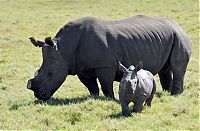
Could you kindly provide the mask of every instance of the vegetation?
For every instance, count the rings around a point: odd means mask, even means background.
[[[192,130],[199,130],[200,126],[199,121],[199,56],[198,52],[199,48],[199,9],[197,0],[106,0],[17,0],[13,1],[9,0],[0,0],[0,111],[0,129],[39,129],[43,130],[52,129],[81,130],[113,130],[154,129],[175,130],[179,129]],[[72,20],[85,16],[94,16],[106,19],[120,19],[135,15],[142,14],[152,16],[168,17],[174,19],[188,34],[192,41],[192,49],[193,53],[186,75],[184,89],[184,93],[178,96],[172,96],[168,93],[162,91],[157,75],[156,78],[158,87],[151,108],[146,107],[142,113],[132,114],[132,117],[125,118],[121,116],[121,108],[119,103],[108,99],[103,96],[102,91],[100,96],[96,98],[90,97],[88,92],[82,83],[78,80],[76,76],[68,76],[61,88],[54,94],[53,98],[47,101],[39,101],[33,96],[33,92],[26,89],[27,80],[33,77],[34,72],[40,67],[42,61],[40,48],[36,48],[30,44],[28,37],[32,36],[42,40],[48,36],[54,36],[59,29],[66,23]],[[118,99],[118,83],[114,83],[115,95]]]

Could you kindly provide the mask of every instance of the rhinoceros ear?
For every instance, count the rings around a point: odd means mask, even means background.
[[[119,69],[123,72],[127,72],[127,68],[120,63],[122,62],[119,62]]]
[[[136,72],[142,69],[143,65],[144,64],[140,61],[138,65],[137,64],[135,68]]]
[[[53,48],[55,48],[57,51],[57,46],[55,42],[50,38],[52,37],[46,37],[45,39],[45,43]]]
[[[34,37],[29,37],[30,40],[33,45],[37,47],[42,47],[44,44],[44,42],[37,40],[36,41]]]

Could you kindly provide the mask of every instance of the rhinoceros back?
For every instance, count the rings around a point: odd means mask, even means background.
[[[143,16],[135,16],[130,18],[122,20],[108,21],[102,20],[97,18],[89,17],[79,19],[72,22],[70,24],[77,27],[70,36],[66,33],[58,33],[58,34],[66,34],[66,38],[64,35],[65,40],[70,42],[64,42],[70,45],[71,40],[77,41],[75,46],[71,46],[74,50],[77,64],[81,65],[85,65],[89,68],[113,67],[117,68],[117,66],[119,61],[127,67],[131,65],[136,65],[139,61],[143,61],[143,68],[150,71],[155,75],[161,70],[167,61],[168,61],[174,47],[174,37],[177,37],[177,31],[184,31],[179,29],[180,28],[177,24],[170,20],[165,18],[159,18]],[[69,32],[71,28],[63,28],[64,31]],[[186,39],[184,34],[182,40]],[[187,48],[187,44],[184,46]],[[183,55],[178,55],[181,57]],[[182,51],[183,49],[179,49]],[[179,48],[180,46],[176,47]]]
[[[131,64],[136,65],[139,61],[143,61],[144,69],[150,70],[153,74],[159,73],[157,72],[161,69],[168,59],[170,55],[173,46],[174,36],[174,32],[173,30],[166,19],[149,17],[143,16],[136,16],[131,18],[114,23],[111,23],[110,26],[111,26],[110,31],[107,35],[107,39],[108,47],[109,45],[111,50],[112,48],[118,60],[125,64],[128,68]]]

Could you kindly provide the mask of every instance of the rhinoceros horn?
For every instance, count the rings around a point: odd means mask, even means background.
[[[29,37],[30,40],[33,45],[37,47],[42,47],[44,44],[44,42],[37,40],[36,41],[34,37]]]

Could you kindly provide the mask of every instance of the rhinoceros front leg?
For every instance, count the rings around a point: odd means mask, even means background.
[[[91,96],[98,96],[99,94],[99,90],[97,82],[95,77],[85,77],[87,76],[83,77],[85,76],[79,76],[78,74],[78,77],[83,84],[87,87],[89,91]]]
[[[115,70],[112,68],[99,68],[95,70],[96,72],[97,78],[98,78],[101,85],[101,86],[103,93],[106,97],[111,97],[109,98],[115,99],[113,89],[113,83],[116,71],[115,73]]]
[[[191,54],[190,43],[186,43],[190,41],[188,41],[183,37],[185,36],[180,36],[180,38],[176,38],[174,42],[174,46],[171,54],[170,63],[172,67],[173,75],[173,82],[171,91],[171,95],[181,94],[183,91],[184,90],[183,85],[184,81],[184,77],[189,60]]]

